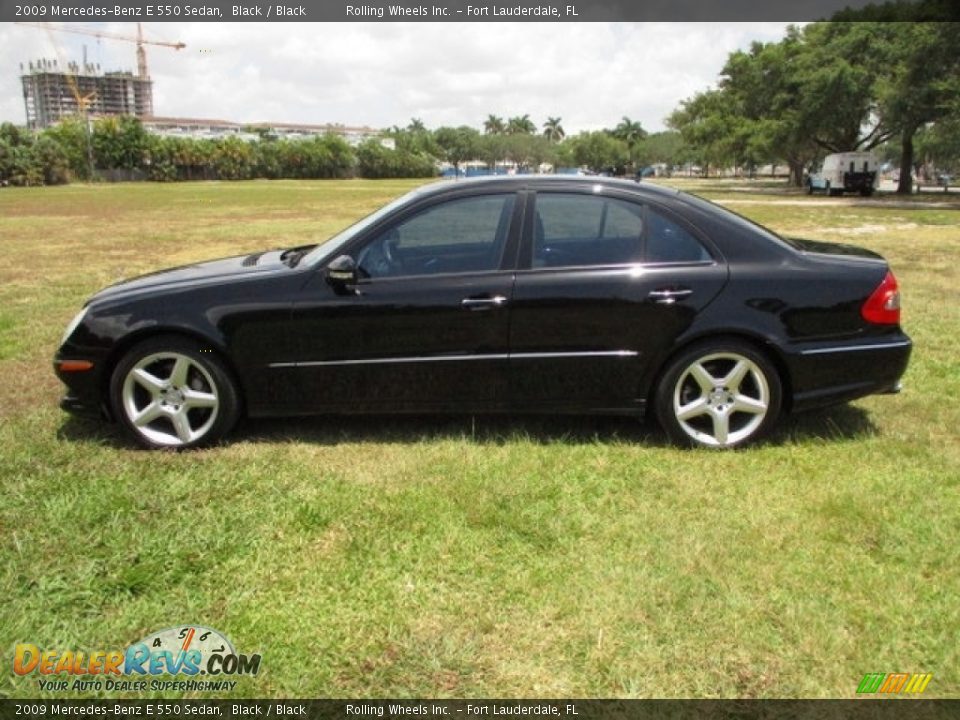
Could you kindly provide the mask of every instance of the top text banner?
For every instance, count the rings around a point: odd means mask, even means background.
[[[281,2],[262,0],[159,0],[0,0],[0,21],[81,22],[112,22],[116,21],[169,22],[197,21],[214,22],[581,22],[607,21],[809,21],[828,18],[838,11],[863,7],[869,0],[287,0]]]

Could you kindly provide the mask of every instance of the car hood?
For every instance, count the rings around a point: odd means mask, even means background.
[[[91,298],[91,302],[109,299],[142,291],[206,282],[266,273],[288,272],[292,266],[280,259],[288,251],[277,249],[269,251],[212,260],[161,270],[121,281],[105,288]]]

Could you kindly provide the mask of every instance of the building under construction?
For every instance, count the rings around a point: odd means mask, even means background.
[[[86,112],[91,115],[129,115],[144,117],[153,116],[152,81],[146,76],[137,76],[130,72],[101,72],[99,65],[71,63],[65,68],[59,68],[56,60],[42,59],[29,63],[26,69],[21,62],[23,94],[28,128],[42,129],[58,122],[66,116],[82,114],[81,102],[86,105]]]

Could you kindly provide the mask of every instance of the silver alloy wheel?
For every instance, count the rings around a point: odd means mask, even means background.
[[[220,404],[217,388],[209,372],[198,362],[185,354],[174,352],[158,352],[144,357],[131,368],[124,379],[121,398],[123,410],[132,427],[146,439],[153,443],[173,447],[182,446],[200,439],[210,430],[216,420]]]
[[[673,413],[682,430],[691,438],[702,445],[721,447],[732,446],[750,437],[762,424],[767,414],[771,398],[770,388],[764,373],[756,363],[744,356],[734,352],[722,352],[707,355],[695,360],[680,374],[673,391]]]

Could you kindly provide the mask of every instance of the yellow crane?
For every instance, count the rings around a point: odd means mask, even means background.
[[[133,36],[99,30],[87,27],[67,24],[55,25],[48,23],[17,22],[19,25],[35,27],[50,31],[66,32],[134,43],[137,45],[137,58],[138,76],[146,80],[149,76],[145,49],[144,45],[150,45],[170,47],[176,50],[181,50],[187,46],[182,42],[172,42],[157,40],[149,40],[144,38],[141,22],[137,24],[137,35]]]

